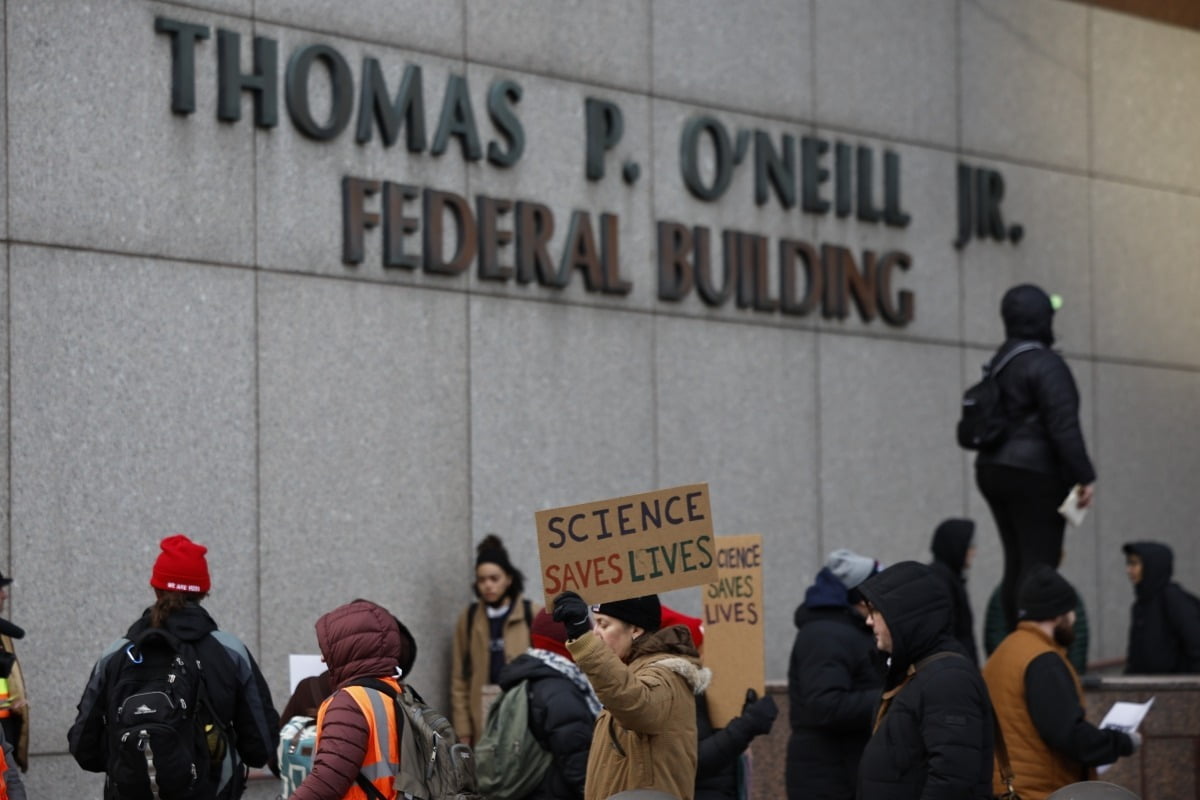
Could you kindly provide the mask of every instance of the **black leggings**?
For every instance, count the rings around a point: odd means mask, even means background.
[[[1057,569],[1061,560],[1065,520],[1057,511],[1071,487],[1070,483],[1056,476],[1003,465],[985,464],[976,466],[976,482],[990,508],[999,532],[1004,553],[1004,569],[1001,587],[1001,600],[1008,632],[1014,629],[1018,620],[1017,599],[1020,582],[1029,568],[1036,563],[1045,563]]]

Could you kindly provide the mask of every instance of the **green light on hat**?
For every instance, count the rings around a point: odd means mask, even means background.
[[[1064,302],[1062,296],[1056,293],[1050,295],[1050,301],[1052,308],[1055,312],[1059,311],[1062,307]]]

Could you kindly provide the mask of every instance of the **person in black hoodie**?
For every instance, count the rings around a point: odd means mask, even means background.
[[[107,721],[118,698],[112,697],[123,658],[134,658],[129,646],[147,628],[162,628],[193,648],[201,664],[201,674],[208,701],[217,720],[230,728],[229,745],[208,782],[198,787],[188,800],[235,800],[243,794],[246,768],[267,766],[278,778],[277,749],[279,722],[267,685],[249,649],[236,637],[219,629],[207,611],[198,604],[210,590],[210,579],[205,555],[208,549],[180,534],[163,538],[149,584],[155,589],[156,601],[96,662],[80,701],[77,716],[68,733],[69,751],[84,770],[107,773],[110,745]],[[123,800],[110,780],[104,796],[109,800]],[[135,796],[149,796],[149,785]]]
[[[540,784],[524,800],[582,800],[589,752],[596,718],[601,706],[586,677],[575,664],[565,645],[567,634],[564,624],[553,620],[551,613],[543,609],[536,614],[531,629],[531,648],[501,668],[498,684],[505,692],[524,681],[528,682],[530,728],[536,739],[552,756],[551,764]]]
[[[788,800],[850,800],[854,799],[859,760],[871,733],[871,725],[883,683],[882,659],[877,657],[873,636],[865,622],[865,609],[855,589],[878,569],[875,561],[847,550],[837,550],[829,558],[793,615],[797,632],[790,659],[788,677],[790,733],[787,749],[785,776]]]
[[[991,509],[1003,546],[1005,560],[1002,584],[1002,602],[1008,631],[1017,625],[1017,589],[1027,569],[1037,562],[1058,568],[1062,550],[1065,520],[1056,510],[1076,485],[1078,505],[1088,507],[1092,501],[1096,476],[1087,452],[1079,421],[1079,394],[1071,372],[1063,358],[1050,348],[1055,342],[1052,330],[1054,307],[1049,296],[1037,286],[1022,284],[1008,290],[1000,303],[1006,338],[988,366],[997,364],[1016,348],[1033,346],[1015,357],[995,376],[1009,423],[1005,438],[996,448],[979,452],[975,464],[977,486]]]
[[[741,767],[744,754],[755,737],[769,733],[778,714],[778,710],[772,696],[758,697],[754,688],[747,690],[740,715],[729,720],[724,727],[718,728],[713,725],[707,700],[707,691],[701,691],[695,695],[698,740],[697,765],[694,800],[739,800],[747,786],[747,778]],[[702,620],[662,606],[662,628],[680,624],[687,628],[697,650],[703,652],[704,629]]]
[[[954,636],[961,644],[969,657],[978,665],[978,654],[973,625],[973,615],[966,589],[966,571],[970,566],[974,553],[973,541],[975,529],[974,521],[967,519],[950,518],[940,523],[935,530],[931,545],[934,560],[930,565],[937,576],[943,581],[952,599],[951,629]]]
[[[1136,542],[1123,545],[1129,578],[1134,585],[1136,600],[1131,610],[1131,620],[1125,670],[1126,674],[1165,674],[1200,673],[1200,602],[1173,580],[1173,553],[1167,545],[1154,542]]]
[[[858,776],[858,799],[865,800],[991,800],[994,726],[988,692],[978,668],[965,654],[950,631],[950,599],[940,581],[928,566],[907,560],[887,568],[857,587],[869,607],[868,625],[872,628],[878,649],[890,655],[885,687],[872,735],[861,757]]]

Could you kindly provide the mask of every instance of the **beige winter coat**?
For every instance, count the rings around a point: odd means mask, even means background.
[[[683,800],[693,799],[697,761],[696,695],[707,687],[711,673],[703,667],[686,627],[675,626],[638,637],[626,665],[595,635],[590,632],[566,644],[575,661],[589,679],[604,708],[596,721],[588,761],[584,800],[602,800],[622,791],[643,788],[661,791]]]
[[[459,738],[469,737],[473,741],[482,733],[485,719],[482,714],[482,688],[488,682],[490,661],[490,641],[489,622],[485,605],[481,602],[476,604],[469,632],[467,628],[470,606],[461,613],[456,626],[452,649],[451,722]],[[519,595],[512,600],[512,609],[502,626],[506,662],[525,652],[531,644],[530,631],[533,618],[541,608],[535,603],[530,606],[530,618],[526,619],[523,595]]]

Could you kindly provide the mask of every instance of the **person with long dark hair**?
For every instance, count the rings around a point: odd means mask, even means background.
[[[478,601],[468,606],[459,616],[453,639],[451,692],[452,724],[461,742],[472,746],[483,730],[486,718],[482,705],[483,687],[487,684],[497,684],[503,666],[531,646],[531,624],[540,607],[523,597],[524,579],[522,572],[512,565],[507,551],[498,536],[489,533],[478,545],[472,589]]]
[[[136,667],[145,664],[149,672],[165,642],[175,642],[200,664],[196,672],[185,660],[181,672],[186,676],[197,676],[202,691],[197,699],[209,721],[205,731],[209,763],[187,797],[191,800],[237,800],[244,790],[247,767],[268,767],[278,776],[276,749],[279,721],[267,684],[249,650],[238,638],[220,629],[200,603],[212,588],[204,547],[179,534],[163,538],[150,580],[156,600],[128,630],[124,637],[113,643],[95,664],[78,706],[78,714],[68,734],[70,752],[84,770],[107,773],[106,800],[148,797],[151,790],[147,769],[138,786],[118,784],[112,773],[118,705],[126,699],[116,694],[126,691]],[[164,663],[173,665],[174,653]],[[172,755],[161,751],[159,759]]]

